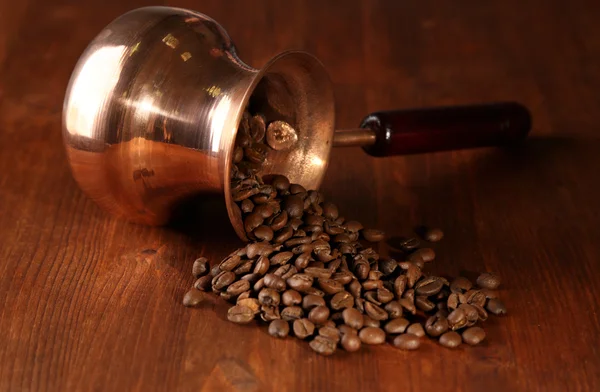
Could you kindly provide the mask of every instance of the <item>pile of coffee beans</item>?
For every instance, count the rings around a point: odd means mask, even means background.
[[[465,277],[452,279],[424,274],[424,266],[435,259],[435,251],[426,244],[442,240],[444,233],[438,229],[424,230],[420,239],[416,236],[388,240],[388,244],[402,255],[401,261],[381,256],[371,246],[384,242],[386,237],[383,231],[364,227],[359,221],[347,220],[340,214],[336,205],[326,201],[321,193],[292,183],[284,176],[278,175],[261,178],[260,169],[270,149],[285,149],[294,144],[288,138],[295,132],[289,124],[278,121],[267,124],[263,116],[246,113],[238,130],[231,174],[232,197],[241,210],[245,230],[251,242],[211,267],[206,258],[198,258],[193,265],[192,272],[196,280],[192,289],[185,294],[182,304],[192,307],[200,305],[205,291],[210,291],[235,304],[228,310],[227,319],[235,323],[245,324],[257,319],[268,324],[268,333],[275,338],[295,337],[310,341],[309,346],[319,354],[332,355],[339,346],[350,353],[359,350],[362,344],[377,345],[387,341],[401,350],[417,350],[425,336],[438,340],[443,347],[454,348],[462,344],[476,345],[485,339],[485,332],[479,325],[488,318],[488,314],[501,315],[507,311],[498,297],[499,276],[489,273],[481,274],[474,283]],[[286,137],[273,137],[285,128]]]

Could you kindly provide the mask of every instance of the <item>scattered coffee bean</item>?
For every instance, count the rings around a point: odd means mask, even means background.
[[[383,241],[385,237],[385,233],[383,231],[371,229],[362,229],[361,233],[364,239],[370,242],[378,242]]]
[[[500,279],[497,275],[490,273],[483,273],[477,278],[476,282],[479,287],[483,289],[495,290],[496,289],[500,286]]]
[[[406,333],[414,335],[418,337],[422,337],[425,336],[425,332],[422,325],[419,323],[413,323],[406,329]]]
[[[409,259],[411,262],[413,258],[417,258],[417,257],[421,258],[424,262],[430,262],[434,260],[435,258],[435,252],[433,249],[429,248],[421,248],[410,254]]]
[[[289,335],[289,326],[288,322],[280,319],[276,319],[272,321],[271,321],[268,328],[268,333],[272,336],[279,338],[283,338]]]
[[[200,305],[203,301],[204,299],[204,295],[202,292],[195,288],[194,288],[185,293],[185,294],[182,301],[184,306],[189,307],[196,307]]]
[[[382,329],[375,327],[365,327],[361,329],[358,335],[361,341],[366,344],[373,345],[381,344],[385,342],[385,333]]]
[[[291,306],[298,305],[302,303],[302,297],[300,293],[295,290],[286,290],[281,296],[281,301],[283,305],[287,306]]]
[[[324,326],[320,328],[318,332],[320,336],[323,336],[328,338],[336,343],[340,342],[340,333],[338,329],[332,326]]]
[[[480,327],[470,327],[465,330],[462,334],[462,340],[466,343],[470,345],[476,345],[485,339],[486,335],[484,330]]]
[[[489,312],[495,315],[504,315],[508,312],[507,311],[505,306],[501,300],[497,298],[493,298],[488,301],[488,302],[486,307]]]
[[[404,350],[417,350],[420,346],[420,341],[419,337],[415,335],[410,333],[400,335],[396,336],[393,341],[393,345],[398,348]]]
[[[329,317],[330,313],[329,307],[325,306],[318,306],[316,307],[315,307],[310,311],[308,315],[308,319],[315,324],[320,325],[326,322]]]
[[[363,318],[363,327],[380,327],[380,321],[378,320],[373,319],[370,317],[366,315],[364,315]]]
[[[282,319],[289,321],[296,320],[302,318],[304,314],[304,312],[302,308],[298,306],[289,306],[284,308],[283,308],[280,313]]]
[[[209,267],[208,259],[204,257],[200,257],[194,261],[192,269],[192,273],[195,278],[199,278],[207,274],[208,274],[210,266]]]
[[[449,327],[448,322],[446,318],[442,316],[435,315],[428,318],[425,325],[425,329],[428,335],[433,337],[437,337],[441,335],[447,331]]]
[[[344,323],[348,326],[356,330],[360,330],[363,327],[364,321],[363,315],[357,310],[353,308],[345,308],[342,313]]]
[[[423,238],[427,241],[432,242],[437,242],[441,240],[444,236],[444,234],[442,230],[435,228],[430,228],[425,231],[424,236]]]
[[[396,318],[391,320],[386,323],[384,327],[385,331],[389,334],[397,334],[404,333],[406,329],[409,325],[409,321],[405,319],[400,317],[401,318]]]
[[[293,321],[293,327],[294,335],[300,339],[304,339],[309,336],[311,336],[314,332],[315,327],[313,323],[309,320],[305,318],[301,318],[303,319],[298,319]]]
[[[199,290],[204,291],[210,290],[211,286],[212,278],[214,278],[210,275],[205,275],[196,280],[195,284],[194,282],[194,287]]]
[[[345,351],[350,352],[354,352],[359,350],[361,346],[362,343],[360,338],[359,338],[357,334],[348,333],[344,333],[341,339],[341,344]]]
[[[457,332],[453,331],[449,331],[440,336],[439,341],[440,344],[445,347],[450,348],[455,348],[459,346],[462,342],[462,338],[461,337]]]
[[[323,336],[316,336],[309,344],[312,350],[319,354],[324,355],[331,355],[335,352],[336,348],[336,343],[329,339]]]
[[[240,324],[245,324],[251,322],[254,318],[254,312],[249,307],[238,305],[232,307],[228,310],[227,317],[229,321]]]

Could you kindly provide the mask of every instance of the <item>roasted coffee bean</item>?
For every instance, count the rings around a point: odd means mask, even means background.
[[[348,286],[348,291],[355,297],[361,297],[362,291],[362,286],[359,281],[355,279]]]
[[[375,327],[365,327],[360,330],[358,335],[361,341],[366,344],[372,345],[376,345],[381,344],[385,342],[385,333],[382,329]]]
[[[363,229],[363,225],[360,222],[356,221],[349,221],[345,223],[345,229],[349,232],[353,232],[351,233],[358,232]]]
[[[276,319],[280,319],[281,317],[279,312],[279,308],[276,306],[272,306],[262,305],[261,308],[261,312],[260,316],[263,321],[268,322],[269,322]]]
[[[386,276],[390,275],[395,271],[398,266],[397,261],[393,259],[389,258],[385,258],[387,259],[383,259],[379,260],[379,268],[382,273]]]
[[[197,289],[202,291],[206,291],[210,289],[211,288],[211,284],[213,277],[210,275],[206,275],[201,277],[195,281],[194,286]]]
[[[182,302],[184,306],[189,307],[196,307],[200,305],[204,300],[204,294],[196,288],[192,288],[192,289],[186,292],[183,298]]]
[[[342,272],[337,272],[332,275],[331,278],[337,282],[343,285],[344,285],[348,284],[352,282],[354,278],[354,275],[348,271],[340,271]],[[336,265],[335,269],[331,263],[335,263],[332,261],[328,266],[330,270],[334,270],[338,268]],[[337,263],[340,264],[341,260],[337,259]]]
[[[406,330],[406,334],[410,334],[414,335],[418,337],[422,337],[425,336],[425,332],[422,325],[419,323],[412,323]]]
[[[465,330],[462,334],[462,340],[466,343],[473,346],[478,344],[486,338],[486,334],[483,328],[479,327],[470,327]]]
[[[425,263],[421,257],[418,257],[411,259],[408,261],[420,269],[423,269],[425,265]]]
[[[461,309],[456,309],[450,313],[447,318],[448,323],[451,330],[456,330],[462,328],[466,326],[468,322],[465,312]]]
[[[271,241],[274,235],[273,231],[270,227],[265,225],[260,225],[262,226],[259,226],[255,229],[253,231],[254,236],[259,240],[266,241]]]
[[[276,320],[271,321],[269,325],[268,330],[269,335],[270,335],[277,338],[285,338],[289,333],[289,326],[288,322],[280,319],[276,319]]]
[[[334,280],[330,279],[318,279],[318,284],[321,289],[322,290],[327,294],[332,295],[341,292],[344,288],[342,284]]]
[[[232,271],[237,275],[244,275],[250,272],[252,268],[254,265],[254,261],[252,260],[243,260],[240,265],[239,265]]]
[[[275,306],[279,305],[280,301],[280,296],[279,292],[273,289],[264,287],[259,291],[258,298],[259,302],[263,305],[270,306]]]
[[[295,290],[286,290],[281,296],[281,302],[286,306],[291,306],[298,305],[302,303],[302,297],[300,293]]]
[[[484,306],[486,302],[486,298],[485,295],[478,290],[474,290],[472,289],[465,293],[464,295],[467,303],[474,305]]]
[[[480,292],[485,295],[486,299],[499,298],[499,293],[497,290],[485,289],[481,289]]]
[[[342,335],[341,341],[341,345],[345,351],[350,352],[354,352],[359,350],[361,346],[361,341],[357,334],[346,333]]]
[[[477,278],[476,282],[479,287],[485,289],[494,290],[498,288],[501,282],[500,283],[500,279],[497,275],[490,273],[483,273]]]
[[[413,252],[409,257],[409,261],[412,261],[412,258],[419,258],[419,257],[425,262],[430,262],[434,260],[435,258],[435,252],[433,249],[429,248],[420,248]]]
[[[266,132],[266,142],[273,150],[280,151],[289,149],[297,143],[298,139],[298,135],[295,129],[291,125],[284,121],[273,121],[268,126]]]
[[[457,332],[453,331],[449,331],[440,336],[439,341],[440,344],[445,347],[450,348],[454,348],[458,347],[462,343],[462,339],[461,337]]]
[[[357,310],[352,308],[346,308],[342,313],[343,320],[345,324],[354,329],[359,331],[363,327],[364,321],[363,315]]]
[[[323,226],[324,228],[325,233],[326,233],[331,236],[339,235],[340,234],[344,233],[344,229],[342,227],[328,221],[326,221]]]
[[[397,334],[404,333],[409,325],[409,321],[404,318],[400,317],[401,318],[396,318],[389,321],[385,324],[384,329],[388,334]]]
[[[407,286],[407,283],[408,279],[406,275],[400,275],[395,279],[393,289],[394,287],[394,293],[396,296],[396,298],[401,298]]]
[[[430,228],[425,231],[424,236],[423,238],[427,241],[432,242],[437,242],[441,240],[443,238],[444,234],[442,230],[435,228]]]
[[[364,260],[360,260],[359,262],[355,262],[354,271],[355,274],[358,279],[362,280],[367,279],[370,270],[370,266],[368,262]]]
[[[235,255],[231,255],[225,259],[219,264],[219,268],[223,271],[231,271],[235,269],[241,262],[241,257],[234,254]]]
[[[292,237],[293,235],[293,229],[289,226],[287,226],[276,232],[274,237],[273,242],[279,244],[277,243],[282,243],[286,241]]]
[[[315,278],[320,279],[327,279],[331,278],[332,274],[331,270],[327,268],[308,267],[304,269],[304,273]]]
[[[425,325],[425,329],[428,335],[433,337],[437,337],[441,335],[447,331],[449,327],[447,319],[444,317],[435,315],[428,318]]]
[[[394,296],[394,294],[390,291],[385,288],[380,288],[376,290],[377,294],[377,300],[383,304],[385,304],[393,300]]]
[[[372,303],[366,301],[365,306],[365,311],[368,316],[376,320],[382,321],[383,320],[387,320],[389,317],[388,313],[380,307]]]
[[[383,231],[372,229],[363,229],[361,232],[363,238],[368,241],[371,242],[379,242],[385,239],[385,234]]]
[[[417,296],[414,301],[416,308],[425,312],[429,312],[435,309],[436,305],[425,296]]]
[[[273,265],[282,265],[288,263],[288,261],[295,255],[291,252],[287,251],[288,252],[281,252],[271,256],[270,259],[270,264]]]
[[[313,277],[305,273],[299,273],[287,279],[287,283],[289,287],[300,292],[306,292],[306,290],[312,286],[313,282]]]
[[[249,214],[248,214],[244,220],[244,226],[247,233],[251,232],[258,227],[263,224],[264,219],[260,214],[253,212]]]
[[[375,320],[370,317],[367,315],[363,315],[363,327],[380,327],[380,322],[379,320]]]
[[[260,256],[255,263],[253,273],[261,275],[264,275],[268,270],[270,266],[270,262],[268,257],[264,256]]]
[[[247,280],[252,284],[256,283],[261,277],[261,275],[253,273],[242,275],[240,279],[243,280]]]
[[[252,187],[247,187],[239,189],[233,192],[232,193],[232,198],[235,202],[239,202],[243,200],[247,199],[259,193],[259,192],[258,188]]]
[[[486,307],[489,312],[495,315],[504,315],[508,312],[507,311],[505,306],[501,300],[497,298],[493,298],[488,301],[488,302]]]
[[[308,265],[311,260],[311,253],[309,252],[305,252],[305,253],[298,255],[294,263],[295,266],[299,271],[303,271]]]
[[[251,213],[254,209],[254,205],[251,200],[247,199],[246,199],[241,202],[241,208],[242,212],[246,214]]]
[[[240,305],[237,305],[230,308],[227,313],[227,317],[229,321],[240,324],[245,324],[251,322],[254,318],[254,312],[248,307]]]
[[[220,274],[213,278],[212,283],[211,281],[213,290],[215,290],[219,291],[231,284],[236,279],[236,275],[232,272],[228,271],[222,271]]]
[[[250,289],[250,283],[246,280],[240,280],[233,283],[227,287],[226,293],[234,297]]]
[[[409,298],[400,298],[398,301],[404,309],[414,315],[416,312],[416,306],[415,308],[414,300],[410,300]]]
[[[377,305],[381,305],[381,301],[380,303],[377,298],[377,294],[375,290],[371,290],[373,291],[368,291],[364,292],[363,296],[365,300],[366,300],[373,304]]]
[[[304,314],[304,312],[302,308],[298,306],[289,306],[282,309],[280,315],[281,313],[281,318],[287,321],[290,321],[302,318]]]
[[[326,294],[322,291],[314,287],[310,287],[303,291],[304,294],[310,295],[308,294],[316,295],[322,297],[326,296],[324,295]]]
[[[406,252],[408,252],[418,248],[420,244],[420,241],[415,237],[400,237],[402,238],[397,238],[392,241],[394,245],[393,246],[402,250]]]
[[[281,211],[273,220],[270,226],[273,231],[276,232],[284,228],[288,221],[288,216],[286,211]],[[290,230],[292,230],[291,227]],[[281,233],[278,234],[281,235]],[[284,241],[279,241],[282,242]]]
[[[253,286],[253,290],[256,292],[260,292],[265,286],[264,281],[264,277],[260,277],[254,284]]]
[[[283,206],[285,210],[290,218],[298,218],[302,216],[304,207],[304,203],[302,199],[298,196],[293,194],[285,197]]]
[[[290,186],[290,182],[289,182],[288,178],[282,175],[274,175],[271,180],[271,184],[277,191],[284,192],[288,190]]]
[[[339,214],[338,209],[336,205],[330,202],[327,202],[323,203],[323,216],[328,219],[335,220],[338,216]]]
[[[478,320],[479,318],[479,314],[477,310],[474,306],[467,304],[462,304],[457,308],[463,311],[467,320],[467,326],[471,326],[475,324]]]
[[[313,323],[309,320],[305,318],[294,320],[293,327],[294,335],[300,339],[304,339],[309,336],[313,335],[315,327]]]
[[[453,310],[457,308],[459,304],[459,299],[458,295],[459,294],[453,293],[448,297],[447,302],[447,308]]]
[[[319,325],[325,323],[329,317],[330,313],[329,308],[325,306],[318,306],[316,307],[315,307],[309,312],[308,319],[315,324]]]
[[[472,282],[468,279],[465,277],[456,277],[451,283],[450,286],[450,291],[453,293],[464,293],[470,290],[473,286]]]
[[[221,273],[223,271],[219,268],[219,264],[215,264],[215,265],[211,267],[210,272],[210,274],[213,278]]]
[[[255,213],[261,216],[262,218],[266,219],[272,216],[274,213],[273,207],[269,204],[261,204],[256,207],[253,211]]]
[[[421,276],[422,274],[421,269],[414,265],[414,264],[407,262],[400,262],[399,265],[400,268],[406,271],[407,281],[407,287],[412,288]]]
[[[279,292],[283,292],[286,288],[286,282],[281,277],[274,274],[269,273],[264,276],[264,282],[266,287],[274,289]]]
[[[398,301],[392,301],[388,303],[387,303],[384,308],[385,310],[388,314],[391,319],[402,317],[403,313],[402,307]]]
[[[321,336],[316,336],[309,344],[312,350],[319,354],[328,356],[333,354],[336,349],[336,343],[328,338]]]
[[[394,346],[402,350],[417,350],[420,346],[420,341],[419,337],[413,334],[407,333],[405,334],[399,335],[394,338],[393,343]]]
[[[309,214],[304,217],[304,220],[306,225],[310,225],[323,226],[323,224],[325,220],[325,218],[321,216],[310,214]]]
[[[363,289],[367,291],[374,290],[383,287],[383,282],[380,280],[366,280],[361,283]]]
[[[340,333],[338,329],[334,327],[330,326],[324,326],[320,328],[319,328],[318,332],[319,336],[322,336],[328,338],[336,343],[340,342]]]
[[[346,324],[342,324],[337,327],[340,332],[340,336],[341,335],[349,334],[357,336],[358,335],[358,331],[355,329]]]
[[[257,256],[263,255],[268,257],[274,250],[273,246],[267,242],[255,242],[248,245],[246,250],[248,259],[253,259]]]
[[[303,297],[302,303],[302,307],[307,311],[319,306],[325,306],[326,304],[324,298],[316,295],[307,295]]]
[[[266,123],[265,118],[262,114],[258,114],[253,116],[250,120],[250,128],[249,133],[252,138],[257,142],[261,142],[265,136],[266,128]]]
[[[210,266],[209,267],[208,259],[204,257],[199,257],[201,258],[196,259],[193,264],[192,271],[193,276],[198,279],[199,278],[207,274],[208,274]]]
[[[330,307],[335,310],[340,310],[346,308],[351,308],[354,303],[354,299],[352,295],[346,291],[341,291],[336,294],[331,298],[330,303]]]
[[[255,164],[262,164],[266,158],[266,154],[262,147],[256,143],[244,148],[244,158],[248,161]]]
[[[233,152],[233,157],[232,159],[234,163],[238,163],[241,162],[244,157],[244,153],[242,147],[238,146],[236,146]]]
[[[417,295],[427,296],[431,296],[435,295],[440,292],[443,287],[443,281],[436,277],[432,276],[419,281],[415,286],[415,290]]]

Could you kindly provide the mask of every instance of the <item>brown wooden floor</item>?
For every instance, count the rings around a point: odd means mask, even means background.
[[[304,342],[272,340],[261,327],[232,325],[224,319],[226,304],[214,300],[203,309],[189,310],[180,305],[182,295],[191,282],[191,261],[201,253],[217,260],[239,243],[226,226],[210,232],[199,218],[199,228],[168,229],[137,226],[109,217],[79,191],[69,171],[61,142],[61,107],[68,76],[85,45],[109,20],[130,9],[146,4],[142,1],[0,0],[0,391],[152,390],[321,391],[391,391],[408,390],[463,391],[600,390],[600,22],[600,1],[507,0],[503,1],[304,1],[300,0],[182,1],[167,3],[206,12],[224,25],[237,44],[242,59],[258,67],[279,51],[291,48],[308,50],[322,59],[336,84],[338,126],[354,127],[369,110],[516,99],[530,106],[536,124],[529,144],[513,151],[483,150],[373,160],[357,149],[335,151],[323,191],[349,216],[394,233],[408,232],[413,225],[424,222],[444,228],[447,239],[439,245],[436,272],[455,274],[462,270],[496,270],[506,282],[503,294],[511,315],[488,323],[488,341],[482,346],[451,351],[429,343],[418,352],[405,353],[386,346],[325,358],[313,354]]]

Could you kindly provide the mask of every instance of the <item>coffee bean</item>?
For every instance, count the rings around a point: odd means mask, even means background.
[[[464,310],[460,309],[456,309],[453,311],[448,315],[447,319],[450,329],[455,330],[462,328],[466,326],[468,321],[465,313]]]
[[[287,321],[290,321],[302,318],[304,314],[304,312],[302,308],[298,306],[290,306],[283,308],[281,311],[281,318]]]
[[[345,285],[351,283],[354,278],[354,275],[348,271],[342,271],[340,272],[334,273],[331,278],[337,282],[338,282],[343,285]],[[330,270],[332,269],[336,269],[340,266],[333,268],[332,262],[333,264],[334,262],[332,261],[328,266]],[[341,262],[341,260],[337,259],[339,265]]]
[[[312,322],[305,318],[301,318],[293,321],[292,330],[293,328],[294,335],[300,339],[304,339],[309,336],[311,336],[314,332],[315,327]]]
[[[351,308],[354,303],[354,299],[352,295],[346,291],[342,291],[337,293],[331,298],[330,303],[331,308],[335,310],[340,310],[344,308]]]
[[[439,341],[440,344],[445,347],[450,348],[454,348],[458,347],[462,343],[462,339],[460,335],[456,332],[452,331],[449,331],[440,336]]]
[[[280,175],[276,175],[272,177],[271,184],[277,191],[284,192],[288,190],[290,186],[290,183],[287,177]]]
[[[373,345],[381,344],[385,342],[385,333],[382,329],[375,327],[365,327],[360,330],[358,335],[361,341],[366,344]]]
[[[273,246],[267,242],[255,242],[248,245],[246,249],[248,259],[253,259],[257,256],[262,256],[260,255],[269,256],[274,250]]]
[[[451,282],[450,287],[450,291],[453,293],[464,293],[470,290],[473,286],[472,282],[468,279],[466,278],[461,276],[456,278]]]
[[[399,275],[394,281],[394,286],[393,284],[394,292],[397,298],[403,297],[402,296],[407,286],[408,279],[406,275]]]
[[[394,294],[390,291],[385,288],[378,288],[376,292],[377,292],[377,300],[383,304],[385,304],[393,300],[394,296]]]
[[[298,218],[302,216],[304,207],[304,202],[299,196],[295,195],[287,195],[284,200],[284,209],[287,213],[290,218]]]
[[[374,290],[383,287],[383,282],[380,280],[366,280],[362,282],[362,288],[367,291]]]
[[[379,242],[385,239],[385,234],[383,231],[372,229],[362,229],[361,233],[364,239],[370,242]]]
[[[299,273],[287,279],[287,283],[289,287],[300,292],[304,292],[313,285],[313,277],[305,273]]]
[[[273,231],[275,232],[280,230],[285,227],[288,221],[288,216],[286,211],[281,211],[273,220],[270,226]]]
[[[244,275],[250,272],[252,268],[254,265],[254,261],[252,260],[242,260],[241,264],[236,267],[233,271],[236,275]]]
[[[458,295],[459,294],[453,293],[448,297],[447,302],[447,308],[453,310],[457,308],[459,304],[459,299]]]
[[[285,226],[285,227],[278,231],[277,232],[274,237],[273,242],[276,243],[282,243],[286,241],[292,237],[294,232],[291,226]]]
[[[324,323],[325,322],[326,322],[329,317],[330,313],[329,308],[325,306],[318,306],[316,307],[315,307],[309,312],[308,319],[315,324],[319,325]]]
[[[233,254],[223,260],[219,265],[219,267],[221,271],[231,271],[235,269],[241,262],[242,261],[240,256]]]
[[[212,279],[212,286],[213,290],[215,290],[219,291],[231,284],[236,278],[235,273],[228,271],[224,271]]]
[[[200,257],[194,261],[192,269],[192,273],[195,278],[199,278],[207,274],[208,274],[210,265],[209,267],[208,259],[204,257]]]
[[[246,214],[251,213],[254,209],[254,205],[250,199],[246,199],[241,202],[241,208],[242,212]]]
[[[271,288],[267,288],[265,287],[260,290],[258,297],[259,302],[263,305],[271,306],[275,306],[279,305],[280,301],[280,293],[275,290]]]
[[[332,272],[331,270],[327,268],[307,267],[304,271],[304,273],[315,278],[320,279],[328,279],[332,276]]]
[[[324,298],[316,295],[306,295],[302,300],[302,308],[308,311],[314,308],[315,307],[321,306],[325,306],[326,304]]]
[[[264,276],[264,283],[266,287],[271,288],[279,292],[283,292],[286,288],[286,282],[280,277],[274,274],[269,273]]]
[[[304,294],[311,295],[309,294],[316,295],[322,297],[326,296],[324,295],[326,294],[322,291],[314,287],[309,287],[303,291]]]
[[[406,271],[407,281],[407,287],[412,288],[421,276],[422,274],[421,269],[414,265],[414,264],[407,262],[401,262],[397,264],[399,265],[399,267]]]
[[[196,307],[200,305],[203,301],[204,299],[204,294],[200,291],[197,289],[193,288],[185,293],[184,297],[182,302],[184,306],[189,307]]]
[[[270,227],[265,225],[260,225],[262,226],[259,226],[255,229],[253,231],[254,236],[259,240],[266,241],[271,241],[274,235],[273,231]]]
[[[227,313],[227,317],[229,321],[240,324],[245,324],[250,322],[254,319],[254,315],[253,310],[245,306],[237,305],[230,308]]]
[[[477,322],[479,318],[479,314],[477,310],[474,306],[467,304],[462,304],[457,308],[463,311],[467,320],[467,326],[471,326],[473,325]]]
[[[194,282],[194,287],[199,290],[203,291],[207,291],[211,288],[211,284],[213,277],[210,275],[205,275],[196,280],[195,284]]]
[[[473,346],[478,344],[486,338],[486,334],[483,328],[479,327],[470,327],[465,330],[462,334],[462,340],[466,343]]]
[[[413,334],[407,333],[400,335],[396,336],[393,341],[393,345],[397,348],[404,350],[410,350],[408,351],[417,350],[420,346],[420,341],[419,337]]]
[[[416,308],[425,312],[427,312],[432,311],[437,306],[425,296],[417,296],[415,299],[415,304]]]
[[[365,306],[365,311],[367,315],[373,319],[381,321],[383,320],[387,320],[389,317],[387,312],[378,306],[372,303],[366,301]]]
[[[363,225],[360,222],[356,221],[349,221],[345,223],[345,229],[350,232],[354,232],[352,233],[358,232],[363,229]]]
[[[442,280],[436,277],[432,276],[419,281],[415,286],[415,290],[417,295],[428,296],[432,296],[440,292],[443,287],[443,283]]]
[[[287,263],[294,255],[293,253],[288,251],[289,252],[281,252],[271,256],[270,259],[270,264],[273,265],[282,265]]]
[[[335,220],[338,216],[339,214],[338,209],[336,205],[330,202],[325,202],[323,205],[323,216],[328,219]]]
[[[272,336],[278,338],[285,338],[289,333],[289,326],[288,322],[280,319],[276,319],[272,321],[271,321],[268,328],[268,333]]]
[[[341,344],[344,350],[348,352],[354,352],[359,350],[361,346],[361,341],[357,334],[345,333],[344,335],[343,333],[341,340]]]
[[[398,301],[391,301],[385,305],[384,309],[388,314],[391,319],[402,317],[403,313],[403,309],[401,305]]]
[[[383,259],[379,261],[379,268],[380,270],[385,276],[390,275],[395,271],[398,266],[397,261],[393,259],[387,258],[388,259]]]
[[[358,310],[351,308],[347,308],[343,310],[342,315],[344,323],[353,329],[358,330],[362,328],[364,323],[364,319],[362,314]]]
[[[289,289],[291,290],[286,290],[281,296],[281,302],[286,306],[291,306],[298,305],[302,303],[302,297],[300,293],[295,290]]]
[[[240,280],[233,283],[227,287],[226,293],[234,297],[250,289],[250,284],[251,283],[246,280]]]
[[[416,312],[416,308],[414,302],[414,300],[410,300],[409,298],[402,298],[398,300],[398,301],[404,309],[414,315]]]
[[[319,354],[324,355],[331,355],[335,352],[336,348],[336,343],[329,339],[325,337],[321,336],[316,336],[309,344],[312,350]]]
[[[494,290],[498,288],[500,284],[500,279],[497,275],[490,273],[483,273],[477,278],[476,282],[479,287],[485,289]]]
[[[501,300],[497,298],[493,298],[488,301],[488,302],[486,307],[489,312],[495,315],[504,315],[508,312],[507,311],[505,306]]]
[[[428,318],[425,325],[425,329],[428,335],[433,337],[437,337],[441,335],[449,329],[447,318],[440,316],[435,315]]]
[[[467,302],[468,303],[472,305],[476,305],[483,306],[485,305],[486,299],[485,295],[478,290],[472,290],[474,289],[467,291],[464,295]]]
[[[321,289],[322,290],[327,294],[332,295],[341,292],[344,288],[342,284],[334,280],[330,279],[318,279],[318,284]]]
[[[385,324],[384,329],[388,334],[397,334],[404,333],[406,329],[409,325],[409,321],[404,318],[400,317],[396,318],[389,321]]]
[[[219,266],[219,264],[215,264],[215,265],[211,267],[210,272],[210,274],[213,278],[221,273],[222,271]]]
[[[425,332],[422,325],[419,323],[413,323],[406,329],[406,333],[414,335],[418,337],[422,337],[425,336]]]
[[[236,301],[236,305],[244,306],[250,308],[253,312],[254,314],[258,314],[260,311],[260,305],[259,301],[255,298],[242,298],[241,294]]]
[[[425,233],[423,238],[427,241],[432,242],[437,242],[441,240],[443,238],[444,234],[442,230],[435,228],[430,228],[432,229],[427,229]]]
[[[338,329],[334,327],[330,326],[324,326],[320,328],[319,329],[318,333],[320,337],[321,336],[325,337],[337,343],[340,341],[340,333]]]
[[[409,261],[413,257],[419,257],[425,262],[432,262],[435,258],[435,252],[433,249],[429,248],[421,248],[414,251],[409,257]]]
[[[243,200],[247,199],[259,193],[258,189],[254,187],[246,187],[240,189],[233,192],[232,193],[232,198],[235,202],[239,202]]]
[[[262,305],[261,308],[261,312],[260,316],[263,321],[268,322],[281,318],[279,311],[279,308],[276,306],[272,306]]]
[[[498,298],[499,297],[499,293],[497,290],[485,289],[481,289],[480,292],[485,295],[486,299]]]
[[[346,324],[342,324],[337,327],[340,332],[341,337],[342,336],[346,334],[351,334],[356,336],[358,335],[358,331],[355,329],[351,327]]]

